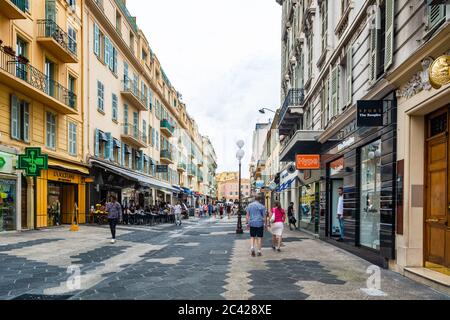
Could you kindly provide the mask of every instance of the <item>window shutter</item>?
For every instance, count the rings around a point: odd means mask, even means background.
[[[372,84],[376,81],[377,75],[378,56],[377,55],[377,45],[378,33],[376,29],[370,29],[370,49],[369,60],[370,58],[369,65],[369,83]]]
[[[99,129],[95,129],[95,135],[94,142],[95,140],[94,147],[95,151],[94,152],[95,157],[99,157]]]
[[[144,156],[143,151],[139,151],[140,156],[139,160],[139,164],[138,169],[139,171],[143,171],[144,169]]]
[[[95,55],[99,56],[100,52],[100,43],[99,39],[100,37],[98,24],[94,23],[94,51]]]
[[[133,151],[129,153],[128,156],[129,162],[129,166],[128,166],[131,170],[132,168],[132,163],[133,165],[132,161]]]
[[[109,52],[110,50],[110,56],[109,67],[111,71],[114,71],[114,61],[115,47],[114,49],[113,44],[110,40],[109,50],[110,48]]]
[[[386,32],[385,37],[385,61],[384,68],[385,72],[393,63],[394,41],[394,23],[395,13],[394,0],[385,0],[386,10],[386,19],[385,24],[386,24],[385,28]]]
[[[29,142],[29,104],[25,102],[23,102],[23,118],[24,124],[23,122],[24,130],[24,134],[23,138],[25,142]]]
[[[120,155],[121,160],[119,161],[121,161],[121,165],[124,166],[125,164],[125,152],[126,146],[122,141],[121,146],[121,157]]]
[[[110,60],[110,43],[109,38],[105,36],[105,40],[104,57],[104,62],[105,62],[107,66],[109,66]]]
[[[106,133],[107,141],[106,140],[105,152],[104,156],[105,160],[111,160],[112,147],[113,141],[112,142],[112,137],[111,133]]]
[[[347,51],[347,61],[346,65],[347,71],[347,78],[346,80],[347,84],[347,88],[346,105],[351,105],[352,103],[352,72],[353,66],[352,45],[350,45]]]
[[[339,68],[335,67],[332,72],[332,82],[331,86],[332,104],[332,116],[336,116],[338,112],[337,110],[338,108],[338,69]]]
[[[116,48],[113,48],[113,72],[117,74],[117,52]]]
[[[11,134],[12,138],[17,139],[19,139],[19,104],[17,96],[11,95]]]
[[[445,17],[445,5],[428,5],[428,29],[431,29],[440,23]],[[430,3],[430,1],[427,2]]]

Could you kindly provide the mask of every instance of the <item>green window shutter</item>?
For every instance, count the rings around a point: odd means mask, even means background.
[[[138,169],[139,171],[143,171],[144,169],[144,156],[143,151],[139,151],[140,156],[139,160]]]
[[[120,159],[121,163],[120,163],[123,167],[125,164],[125,155],[126,143],[125,145],[122,141],[121,148],[121,161]]]
[[[385,71],[391,66],[393,62],[394,46],[394,27],[395,9],[394,0],[385,0],[386,10],[385,31],[386,29],[385,38],[385,60],[384,69]]]
[[[11,95],[11,137],[15,139],[19,139],[19,102],[17,97],[13,95]]]
[[[347,51],[347,61],[346,65],[347,71],[347,77],[346,82],[347,86],[346,105],[351,105],[352,101],[352,78],[353,62],[353,58],[352,53],[353,55],[352,45],[350,45]]]
[[[95,22],[94,24],[94,51],[95,55],[99,56],[100,54],[100,34],[98,25]]]
[[[431,29],[433,28],[445,19],[445,5],[428,5],[428,28]],[[427,2],[430,3],[430,1]]]
[[[377,76],[377,67],[378,63],[377,48],[377,43],[378,33],[376,29],[371,29],[369,30],[370,34],[370,43],[369,64],[369,83],[373,84],[376,80]]]
[[[116,75],[117,73],[117,49],[115,48],[113,48],[113,70],[112,70]]]
[[[128,159],[129,163],[128,168],[132,169],[133,162],[132,164],[133,149],[132,152],[131,151],[128,155]]]
[[[337,115],[338,103],[338,69],[339,68],[335,67],[332,72],[331,86],[332,110],[332,117]]]
[[[95,151],[94,152],[95,157],[99,157],[99,129],[95,129],[94,146]]]
[[[24,134],[23,138],[25,142],[29,142],[29,104],[25,102],[23,102],[23,124]]]

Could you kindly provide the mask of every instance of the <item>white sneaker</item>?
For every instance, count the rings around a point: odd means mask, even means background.
[[[111,242],[111,244],[114,244],[115,243],[115,239],[112,239]]]

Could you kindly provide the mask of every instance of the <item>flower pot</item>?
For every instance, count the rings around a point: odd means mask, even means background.
[[[6,46],[3,47],[4,52],[10,55],[15,55],[15,52],[12,47]]]
[[[25,65],[29,63],[29,59],[23,56],[18,56],[17,59],[19,63],[24,64],[25,64]]]

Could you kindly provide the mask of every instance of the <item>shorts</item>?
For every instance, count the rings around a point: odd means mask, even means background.
[[[264,227],[250,227],[250,236],[253,238],[257,237],[259,238],[263,238],[264,231]]]

